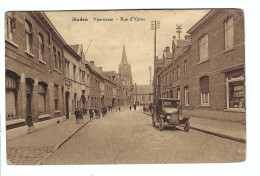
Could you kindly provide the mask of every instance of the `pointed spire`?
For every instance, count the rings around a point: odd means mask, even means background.
[[[122,57],[121,64],[121,65],[128,64],[127,62],[127,58],[125,49],[125,45],[123,45]]]

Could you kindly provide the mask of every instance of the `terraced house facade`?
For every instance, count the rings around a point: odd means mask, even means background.
[[[61,122],[73,116],[75,109],[80,108],[86,111],[91,107],[95,108],[113,104],[113,97],[120,97],[120,101],[116,104],[120,106],[124,105],[123,92],[127,91],[126,87],[122,86],[122,80],[119,74],[115,82],[103,72],[102,68],[95,66],[93,61],[86,61],[82,45],[68,45],[47,17],[44,12],[7,12],[5,16],[5,84],[6,106],[6,118],[7,140],[23,135],[27,134],[32,131],[47,127],[53,124]]]
[[[166,59],[157,59],[157,76],[158,96],[168,98],[172,97],[182,100],[183,113],[192,116],[230,121],[239,122],[245,121],[245,57],[244,34],[244,22],[242,10],[232,9],[212,10],[186,32],[191,35],[182,40],[174,40],[172,48],[173,50],[173,56],[171,61],[172,67],[165,69]],[[171,86],[173,93],[165,96],[162,86],[165,73],[172,71],[172,77]],[[190,40],[182,47],[180,47],[184,42]]]

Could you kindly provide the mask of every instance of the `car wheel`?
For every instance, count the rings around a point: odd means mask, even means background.
[[[152,114],[152,126],[155,127],[155,125],[154,116]]]
[[[163,129],[163,119],[161,117],[159,120],[159,130],[162,131]]]
[[[190,123],[188,119],[184,125],[184,131],[187,132],[190,130]]]

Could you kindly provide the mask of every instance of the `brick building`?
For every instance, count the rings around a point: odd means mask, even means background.
[[[157,95],[163,97],[172,97],[166,94],[164,88],[166,81],[166,74],[171,70],[173,77],[171,86],[173,91],[173,98],[177,98],[182,100],[183,109],[183,113],[192,116],[224,120],[238,122],[245,121],[245,70],[244,66],[245,62],[244,39],[244,19],[242,10],[230,9],[224,9],[220,10],[212,10],[207,14],[192,27],[188,31],[189,36],[182,40],[174,41],[172,46],[173,52],[172,65],[171,69],[165,69],[165,60],[157,59],[156,73],[158,90]],[[184,44],[184,46],[180,49],[180,46]]]
[[[138,105],[149,105],[153,103],[153,86],[151,85],[135,85],[135,91],[134,96],[135,104]]]
[[[7,12],[5,17],[6,23],[5,39],[6,49],[5,57],[6,79],[6,126],[8,130],[7,134],[7,138],[11,138],[19,134],[23,134],[28,132],[28,125],[31,129],[38,128],[44,123],[39,123],[44,120],[57,118],[59,120],[63,120],[57,117],[64,115],[64,86],[63,77],[64,71],[63,48],[66,43],[53,26],[43,12]],[[15,129],[17,127],[21,127],[19,130]]]
[[[65,120],[70,117],[74,113],[76,108],[88,109],[92,107],[96,108],[98,107],[111,105],[116,106],[122,106],[131,100],[131,82],[120,74],[114,72],[112,76],[103,72],[102,68],[94,65],[94,61],[86,61],[85,58],[82,45],[68,45],[47,17],[44,12],[7,12],[5,18],[6,25],[5,36],[5,45],[6,51],[5,55],[6,115],[7,140],[23,135],[27,134],[31,131],[40,129]]]

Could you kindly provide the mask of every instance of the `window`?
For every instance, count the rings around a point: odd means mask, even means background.
[[[44,39],[43,35],[39,33],[39,60],[44,61]]]
[[[149,94],[149,101],[151,101],[151,94]]]
[[[57,62],[56,49],[57,48],[53,47],[53,52],[54,64],[54,68],[57,69]]]
[[[245,109],[245,82],[244,73],[240,73],[242,74],[231,75],[227,75],[227,109]]]
[[[209,77],[207,76],[203,76],[205,77],[201,77],[200,80],[201,98],[201,105],[209,105]]]
[[[177,66],[177,76],[179,79],[180,75],[180,68],[178,64]]]
[[[15,20],[9,16],[6,16],[6,26],[5,33],[6,31],[5,35],[6,33],[6,39],[9,39],[11,42],[13,39],[13,33],[15,24]]]
[[[25,23],[25,29],[26,39],[26,43],[27,51],[30,52],[32,51],[32,43],[33,39],[32,26],[30,22],[26,20]]]
[[[142,101],[145,101],[145,95],[142,95]]]
[[[58,102],[59,98],[58,87],[58,85],[54,85],[54,98],[55,110],[58,110],[59,108],[59,100]]]
[[[199,56],[200,62],[202,62],[208,60],[208,36],[207,34],[203,36],[199,39]]]
[[[73,79],[76,80],[76,67],[77,66],[73,65]]]
[[[233,48],[233,17],[228,18],[225,22],[225,50],[227,50]]]
[[[57,68],[60,72],[61,70],[61,55],[59,51],[58,52],[58,68]]]
[[[6,83],[6,120],[12,119],[18,117],[17,114],[17,84],[17,80],[12,76],[6,75],[5,79]]]
[[[184,72],[185,78],[187,75],[187,71],[188,67],[187,64],[187,60],[185,60],[184,63]]]
[[[85,71],[82,71],[82,83],[86,84],[85,83]]]
[[[65,63],[66,65],[65,66],[66,72],[66,76],[69,77],[69,65],[70,63],[67,59]]]
[[[184,101],[185,105],[189,105],[189,90],[187,85],[185,88],[184,86]]]
[[[41,83],[39,83],[38,86],[38,110],[39,114],[44,114],[46,109],[46,98],[47,86]]]
[[[176,79],[176,72],[174,68],[173,73],[173,81],[177,80]]]
[[[177,99],[180,99],[180,88],[178,88],[177,91]]]

